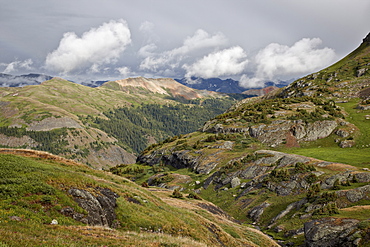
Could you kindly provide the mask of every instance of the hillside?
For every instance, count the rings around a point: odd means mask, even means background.
[[[279,241],[281,245],[294,246],[366,246],[370,239],[370,189],[370,135],[370,108],[369,104],[370,78],[370,36],[368,35],[356,50],[332,66],[297,80],[288,86],[261,97],[250,98],[240,101],[224,113],[206,122],[201,130],[182,136],[177,136],[147,148],[138,158],[138,164],[110,168],[113,173],[130,178],[138,183],[144,182],[169,189],[180,188],[185,192],[193,192],[216,204],[242,222],[253,224]]]
[[[126,79],[132,83],[124,85],[122,81],[108,82],[100,87],[94,88],[81,85],[58,78],[54,78],[37,85],[18,87],[8,87],[0,88],[0,143],[1,147],[28,148],[46,151],[82,162],[96,168],[108,167],[119,164],[135,163],[136,154],[143,150],[147,145],[161,141],[171,136],[188,133],[196,130],[207,120],[225,111],[235,100],[224,94],[190,89],[170,79],[154,79],[136,78]],[[148,85],[154,86],[158,91],[148,89]]]
[[[45,152],[25,150],[0,149],[0,227],[0,246],[190,246],[278,246],[274,242],[257,230],[241,225],[213,204],[201,199],[183,198],[171,197],[172,191],[140,187],[126,179],[101,171],[91,169],[84,165]]]

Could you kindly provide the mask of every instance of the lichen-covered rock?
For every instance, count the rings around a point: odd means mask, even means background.
[[[248,216],[256,222],[258,222],[265,209],[270,206],[272,205],[264,201],[264,203],[253,208],[248,212]]]
[[[341,142],[340,142],[339,146],[342,148],[349,148],[354,146],[355,145],[355,141],[353,140],[345,140]]]
[[[64,213],[71,214],[73,218],[82,222],[86,223],[90,225],[94,225],[110,227],[116,227],[115,222],[116,217],[115,210],[116,204],[116,200],[119,196],[117,194],[106,188],[97,188],[96,191],[97,195],[94,195],[89,192],[85,190],[73,188],[67,192],[71,195],[81,208],[85,209],[88,213],[88,215],[84,217],[80,214],[75,214],[69,210]]]
[[[319,139],[324,138],[330,135],[338,125],[336,121],[330,120],[318,121],[311,123],[306,123],[301,120],[277,120],[269,124],[261,124],[253,126],[249,128],[249,132],[250,136],[255,138],[262,142],[273,146],[278,145],[286,141],[287,137],[290,136],[296,138],[297,141],[313,141]]]
[[[306,128],[307,136],[303,139],[306,141],[313,141],[315,140],[324,138],[330,135],[334,130],[337,126],[337,121],[325,120],[323,121],[317,121],[312,123],[308,123]]]
[[[307,247],[334,247],[339,246],[344,247],[357,246],[355,242],[357,238],[353,236],[356,232],[357,225],[360,221],[353,219],[346,219],[326,218],[322,218],[308,222],[304,224],[305,242]]]
[[[349,132],[345,130],[341,129],[339,129],[334,133],[337,135],[341,137],[345,138],[349,136]]]
[[[363,199],[367,199],[366,200],[370,199],[370,185],[364,185],[366,186],[359,187],[354,189],[338,191],[337,194],[340,198],[340,196],[345,196],[349,202],[354,203],[359,201]]]
[[[240,183],[241,183],[239,178],[238,177],[234,177],[231,181],[230,184],[231,182],[231,187],[234,188],[240,185]]]

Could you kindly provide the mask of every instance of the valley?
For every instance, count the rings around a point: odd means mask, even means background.
[[[1,245],[10,246],[16,241],[58,246],[73,245],[80,246],[121,245],[154,246],[367,246],[370,240],[370,98],[370,33],[357,49],[330,67],[303,77],[284,87],[266,91],[260,96],[241,99],[235,95],[192,89],[168,78],[154,79],[139,77],[107,82],[95,89],[57,78],[45,81],[39,85],[0,88],[0,174]],[[50,224],[55,219],[59,224]]]

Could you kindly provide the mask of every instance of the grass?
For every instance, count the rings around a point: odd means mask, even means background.
[[[338,104],[346,110],[349,114],[345,119],[359,128],[359,132],[355,138],[356,146],[351,148],[341,148],[333,141],[338,136],[334,136],[312,142],[306,143],[299,148],[295,148],[288,150],[281,150],[287,152],[306,156],[328,161],[347,164],[362,168],[369,167],[370,163],[370,120],[365,120],[365,115],[370,115],[370,110],[362,111],[355,109],[357,105],[358,99],[353,99],[347,103],[342,103]]]
[[[247,228],[221,219],[206,211],[199,214],[199,209],[191,202],[195,199],[178,199],[148,191],[127,180],[106,172],[93,170],[85,166],[62,159],[56,160],[51,158],[26,157],[10,154],[0,154],[0,242],[5,246],[118,246],[126,245],[147,246],[219,246],[219,241],[228,246],[243,246],[248,243],[253,245],[253,241],[247,237],[252,235],[263,246],[271,246],[272,241],[258,233],[249,232]],[[70,195],[66,192],[72,187],[86,190],[93,192],[96,187],[108,188],[118,194],[116,213],[119,227],[115,230],[98,227],[87,226],[61,214],[60,210],[65,207],[73,207],[77,213],[88,214],[80,208]],[[54,218],[58,221],[59,225],[49,225]],[[164,201],[171,201],[171,205]]]

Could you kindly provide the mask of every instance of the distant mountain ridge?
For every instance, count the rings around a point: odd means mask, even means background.
[[[241,94],[249,89],[244,88],[239,85],[239,81],[234,80],[229,78],[230,79],[211,78],[207,79],[201,78],[196,78],[194,77],[189,80],[188,78],[176,79],[175,80],[182,84],[195,89],[202,90],[206,90],[225,93],[232,93]],[[280,81],[276,83],[272,82],[266,82],[264,87],[274,86],[280,88],[287,85],[292,81]],[[255,89],[262,89],[260,88],[252,88]]]
[[[0,73],[0,87],[21,87],[29,85],[37,85],[44,81],[46,81],[52,79],[53,77],[48,75],[32,73],[25,75],[19,75],[19,76],[2,73]]]
[[[21,75],[14,75],[2,73],[0,73],[0,87],[21,87],[31,85],[38,85],[45,81],[50,80],[54,77],[53,76],[42,74],[36,73],[32,73]],[[109,80],[98,80],[96,81],[92,81],[76,82],[76,83],[87,86],[92,87],[98,87],[108,81]]]

